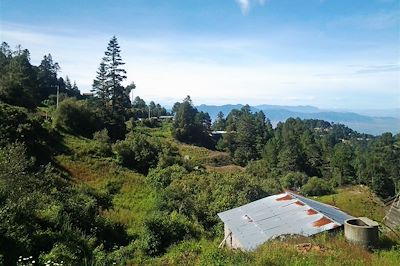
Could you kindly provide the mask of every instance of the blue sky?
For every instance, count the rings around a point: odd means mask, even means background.
[[[221,104],[228,103],[312,105],[324,108],[355,109],[370,109],[395,108],[400,106],[400,0],[188,0],[118,0],[100,1],[0,0],[0,39],[14,46],[20,44],[30,50],[33,63],[38,64],[45,53],[51,53],[62,69],[61,75],[75,80],[82,91],[89,91],[92,81],[109,39],[114,35],[118,36],[128,76],[127,83],[133,81],[138,85],[134,93],[147,100],[153,100],[169,105],[189,94],[196,103]]]

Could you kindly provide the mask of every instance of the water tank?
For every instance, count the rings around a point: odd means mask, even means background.
[[[365,248],[371,248],[376,246],[378,242],[378,223],[366,217],[361,217],[357,218],[347,219],[344,224],[344,232],[346,240],[350,242],[361,246]]]

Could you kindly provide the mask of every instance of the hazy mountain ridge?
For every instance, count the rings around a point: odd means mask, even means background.
[[[250,107],[253,112],[262,110],[275,126],[278,122],[282,122],[291,117],[305,119],[319,119],[331,122],[344,124],[361,133],[365,133],[377,135],[381,134],[385,132],[390,132],[396,134],[400,132],[400,118],[396,117],[389,117],[370,116],[353,112],[323,110],[313,106],[291,106],[269,105],[259,105]],[[219,111],[222,111],[226,117],[232,109],[239,109],[244,106],[241,104],[231,104],[218,106],[216,105],[207,105],[204,104],[197,106],[199,111],[208,112],[213,120],[215,119]]]

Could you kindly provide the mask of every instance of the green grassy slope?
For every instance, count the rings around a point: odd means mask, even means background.
[[[384,205],[382,201],[375,195],[371,191],[368,187],[364,186],[350,186],[352,187],[340,188],[335,194],[317,197],[315,199],[328,204],[335,206],[352,215],[353,216],[360,217],[365,216],[375,220],[381,222],[385,215],[384,210]]]
[[[264,244],[254,252],[246,253],[217,248],[222,236],[213,239],[187,240],[171,247],[162,257],[153,258],[132,254],[131,265],[296,265],[397,265],[400,260],[400,250],[385,250],[370,252],[346,243],[342,235],[319,234],[316,238],[298,238],[283,242],[275,241]],[[143,220],[156,210],[156,191],[145,182],[145,176],[120,166],[110,157],[99,157],[92,153],[94,141],[87,139],[64,134],[64,144],[68,150],[65,154],[57,156],[57,161],[73,178],[77,185],[85,184],[97,190],[113,192],[113,207],[108,210],[103,211],[103,215],[125,225],[130,235],[134,236],[140,235],[143,229]],[[357,186],[339,189],[336,194],[315,198],[321,201],[338,207],[355,216],[366,216],[379,221],[383,218],[384,213],[381,202],[366,187]],[[187,155],[194,163],[204,165],[208,171],[228,172],[243,171],[240,167],[230,164],[228,155],[224,153],[213,151],[198,147],[179,143],[173,140],[168,128],[158,129],[138,128],[141,132],[157,137],[163,138],[177,145],[182,156]],[[306,248],[299,244],[307,243]],[[222,163],[215,165],[215,161]]]
[[[113,208],[102,212],[112,220],[124,224],[127,228],[129,234],[134,235],[140,234],[142,222],[154,209],[156,195],[154,189],[145,182],[145,176],[128,169],[120,166],[110,158],[97,158],[90,155],[94,141],[89,139],[68,135],[64,135],[64,143],[67,147],[70,153],[57,156],[56,160],[60,166],[66,170],[73,178],[77,185],[81,184],[85,184],[99,191],[107,191],[113,193]]]

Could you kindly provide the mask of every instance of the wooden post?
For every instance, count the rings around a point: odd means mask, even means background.
[[[231,236],[232,232],[231,232],[226,236],[225,237],[219,245],[218,248],[219,248],[223,247],[228,237]]]

